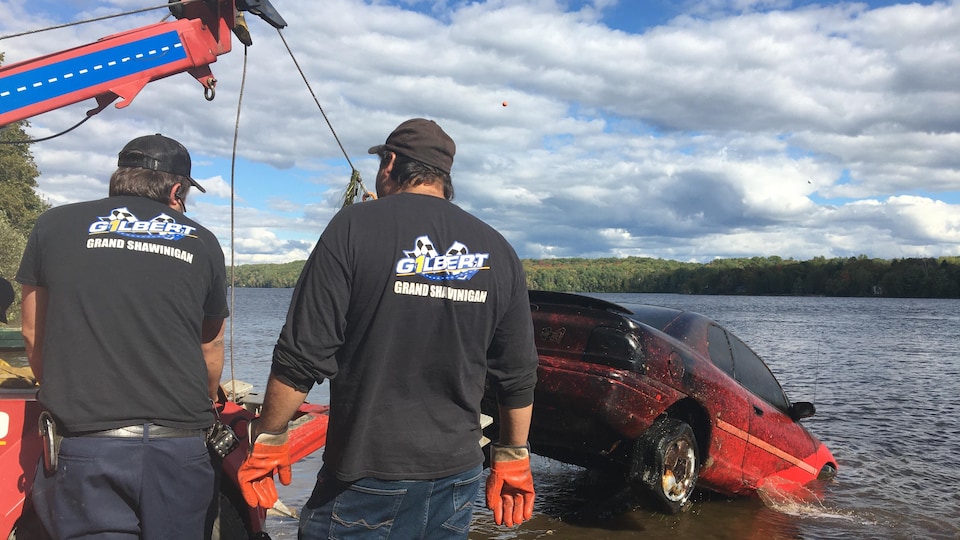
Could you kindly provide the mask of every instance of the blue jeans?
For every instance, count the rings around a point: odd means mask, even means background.
[[[436,480],[420,481],[389,481],[367,478],[351,483],[339,482],[329,477],[321,470],[314,491],[301,512],[299,532],[299,540],[318,540],[383,539],[406,540],[467,539],[472,516],[473,503],[479,492],[483,468],[478,465],[468,471]]]

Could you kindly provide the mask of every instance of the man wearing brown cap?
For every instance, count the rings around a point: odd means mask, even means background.
[[[205,444],[205,432],[215,421],[210,399],[216,397],[224,360],[223,329],[228,312],[223,251],[213,234],[183,214],[190,187],[202,188],[191,176],[190,154],[179,142],[158,134],[133,139],[121,150],[107,198],[52,208],[40,216],[30,236],[16,279],[22,286],[22,327],[29,363],[40,385],[38,398],[45,410],[40,419],[51,441],[60,441],[38,466],[32,491],[33,503],[45,528],[53,538],[201,539],[210,523],[207,514],[216,493],[214,469]]]
[[[486,380],[497,390],[500,407],[500,441],[493,445],[486,497],[497,522],[512,526],[532,517],[534,492],[526,444],[536,380],[537,361],[524,271],[513,249],[498,232],[450,202],[453,192],[450,173],[455,151],[454,141],[432,120],[414,119],[401,123],[382,144],[369,149],[380,157],[376,201],[344,207],[328,224],[299,278],[285,324],[275,347],[262,413],[250,428],[253,450],[240,471],[241,489],[248,503],[271,507],[277,498],[272,473],[277,468],[282,483],[291,481],[285,434],[288,420],[314,384],[330,379],[331,411],[323,465],[314,490],[301,514],[300,539],[392,538],[411,539],[467,538],[475,499],[482,477],[480,402]]]

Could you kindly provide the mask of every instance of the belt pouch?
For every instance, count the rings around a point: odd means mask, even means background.
[[[229,454],[238,446],[239,440],[234,431],[228,426],[224,424],[218,419],[212,427],[207,431],[206,443],[210,451],[221,460],[225,458]]]
[[[44,468],[47,474],[53,474],[57,471],[58,459],[61,443],[63,437],[57,433],[56,423],[50,412],[44,411],[39,416],[38,423],[39,433],[43,441],[43,456]]]

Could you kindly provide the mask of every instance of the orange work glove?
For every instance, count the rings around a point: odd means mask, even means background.
[[[486,506],[493,511],[495,522],[511,527],[531,518],[533,511],[535,494],[532,475],[530,468],[529,451],[526,446],[503,446],[494,443],[491,447],[491,460],[490,473],[486,482]]]
[[[238,471],[238,480],[241,493],[247,504],[251,506],[259,506],[267,509],[272,508],[278,499],[277,489],[272,478],[275,470],[281,482],[285,485],[291,484],[292,476],[288,446],[288,436],[287,431],[280,433],[260,432],[250,443],[250,452]],[[252,438],[252,434],[256,431],[252,421],[248,428],[248,440]]]

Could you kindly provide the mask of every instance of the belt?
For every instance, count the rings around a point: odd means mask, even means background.
[[[70,434],[67,436],[88,437],[115,438],[166,438],[205,437],[206,433],[205,430],[197,429],[184,429],[158,425],[151,423],[147,423],[106,430],[75,433]]]

